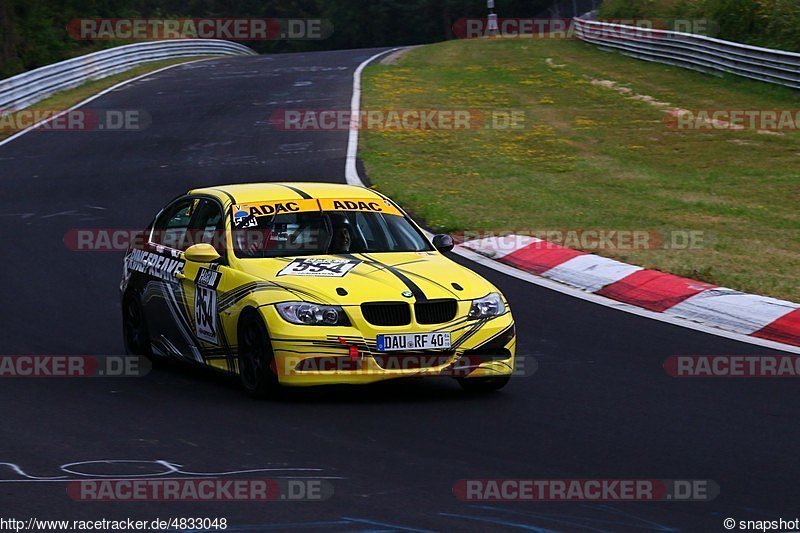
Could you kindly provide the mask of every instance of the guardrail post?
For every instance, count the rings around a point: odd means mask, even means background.
[[[487,7],[490,11],[488,16],[487,31],[486,35],[491,35],[493,36],[499,34],[498,17],[494,12],[495,4],[495,0],[487,0]]]

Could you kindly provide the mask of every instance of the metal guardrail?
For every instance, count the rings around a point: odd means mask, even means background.
[[[576,18],[574,22],[576,36],[583,41],[594,44],[606,50],[616,50],[623,54],[644,60],[658,62],[713,74],[728,73],[752,79],[781,85],[794,89],[800,89],[800,54],[786,51],[751,46],[694,34],[662,30],[648,29]]]
[[[148,62],[185,57],[224,55],[255,55],[256,53],[248,47],[230,41],[207,39],[181,39],[175,40],[138,43],[108,49],[49,65],[5,79],[0,80],[0,109],[4,111],[16,111],[31,105],[59,91],[75,87],[89,81],[106,77]]]

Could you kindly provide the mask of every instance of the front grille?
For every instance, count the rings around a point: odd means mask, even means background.
[[[410,324],[411,320],[410,306],[404,302],[383,302],[381,303],[366,303],[361,305],[362,313],[364,317],[370,324],[378,326],[400,326]]]
[[[417,323],[422,324],[436,324],[448,322],[454,319],[457,313],[457,301],[453,299],[448,299],[444,300],[434,300],[415,303],[415,314]]]

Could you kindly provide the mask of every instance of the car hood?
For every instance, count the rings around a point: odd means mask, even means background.
[[[383,253],[309,256],[289,258],[245,259],[240,261],[240,269],[253,276],[279,285],[296,293],[300,299],[344,305],[355,305],[372,301],[395,301],[452,298],[463,300],[479,298],[498,290],[479,275],[436,252],[395,252]]]

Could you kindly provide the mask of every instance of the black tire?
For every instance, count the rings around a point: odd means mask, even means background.
[[[136,293],[128,291],[125,295],[122,303],[123,325],[123,335],[126,354],[131,355],[144,356],[153,361],[153,356],[152,347],[143,309],[140,298]]]
[[[510,376],[503,376],[499,377],[465,378],[459,378],[458,381],[461,386],[466,392],[473,393],[487,393],[499,390],[505,386],[510,380]]]
[[[250,312],[241,319],[238,330],[238,358],[239,376],[242,386],[247,394],[255,398],[263,399],[275,397],[280,391],[280,384],[274,367],[275,361],[271,343],[266,326],[261,318],[256,313]]]

